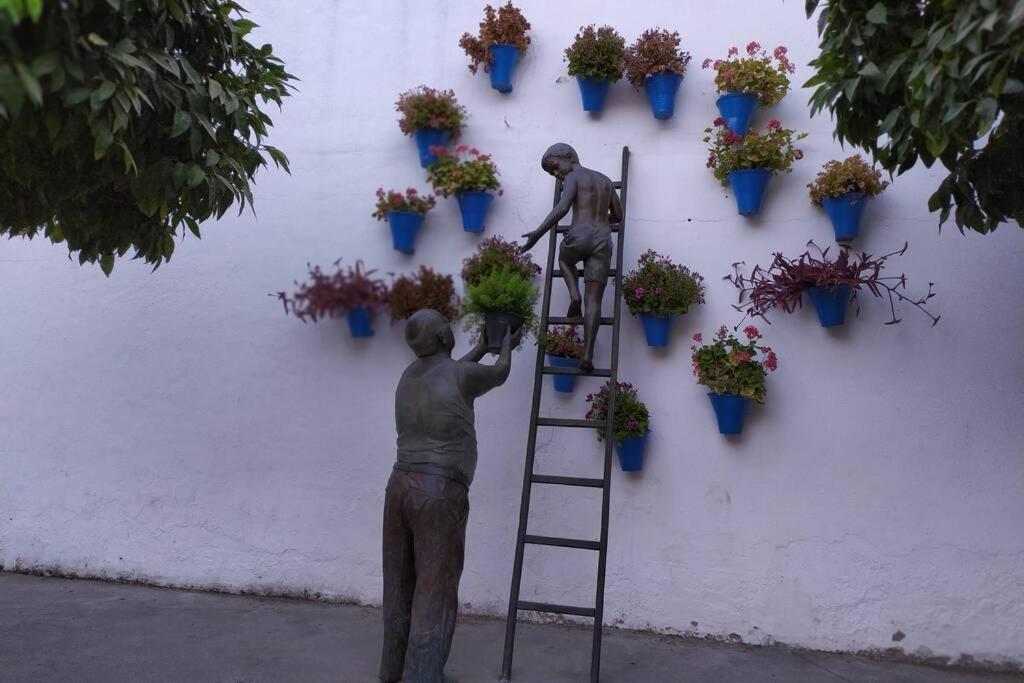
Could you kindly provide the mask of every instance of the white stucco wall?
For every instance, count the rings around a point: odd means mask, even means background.
[[[522,1],[534,41],[507,97],[467,71],[457,37],[478,23],[481,1],[248,1],[255,21],[302,82],[275,122],[273,141],[290,155],[294,173],[264,172],[257,187],[257,211],[205,225],[203,240],[183,239],[171,263],[152,274],[143,263],[120,262],[110,280],[43,241],[0,241],[0,562],[3,566],[242,590],[314,593],[375,603],[380,600],[380,513],[394,449],[392,391],[410,357],[397,326],[382,325],[369,343],[350,340],[342,320],[303,327],[268,296],[305,274],[305,263],[361,258],[385,272],[408,272],[423,262],[453,274],[481,238],[462,232],[454,200],[440,202],[410,259],[392,250],[387,228],[370,217],[377,186],[427,188],[412,142],[399,133],[392,105],[399,92],[422,83],[454,89],[471,114],[463,140],[495,155],[507,194],[494,203],[487,234],[519,235],[538,224],[550,206],[552,180],[539,169],[540,153],[555,140],[573,143],[586,163],[617,178],[621,145],[632,148],[627,263],[652,246],[708,276],[708,303],[675,324],[673,347],[659,353],[645,347],[639,324],[627,318],[622,334],[621,376],[636,384],[652,410],[654,431],[645,468],[637,477],[614,470],[606,616],[615,625],[843,650],[901,646],[909,653],[1024,663],[1024,436],[1019,275],[1024,239],[1015,225],[985,237],[938,229],[925,201],[943,173],[920,168],[904,176],[869,210],[863,248],[883,253],[910,241],[910,252],[893,267],[906,269],[915,292],[936,281],[938,328],[910,309],[899,326],[885,327],[885,304],[865,300],[861,317],[837,333],[820,328],[811,310],[776,317],[765,338],[781,356],[764,407],[753,411],[741,440],[720,437],[704,392],[690,376],[688,336],[738,321],[733,286],[721,280],[733,261],[766,262],[773,249],[796,255],[810,238],[831,244],[828,218],[808,203],[805,187],[824,160],[848,154],[833,142],[828,118],[809,119],[807,91],[795,90],[770,115],[809,134],[793,175],[772,180],[761,217],[744,220],[704,166],[703,128],[716,116],[712,78],[698,64],[750,39],[790,46],[800,84],[810,76],[817,35],[800,2]],[[480,464],[474,485],[462,595],[468,611],[504,614],[510,577],[533,373],[533,352],[517,353],[509,383],[477,403]],[[672,121],[656,122],[643,96],[617,83],[601,119],[587,119],[560,56],[581,23],[612,23],[630,40],[654,24],[680,30],[693,58]],[[530,548],[522,597],[590,605],[596,560],[588,551]],[[599,493],[536,489],[532,532],[587,537],[598,531]],[[596,473],[601,453],[591,434],[541,432],[541,472]],[[580,417],[587,380],[567,401],[546,390],[546,413]]]

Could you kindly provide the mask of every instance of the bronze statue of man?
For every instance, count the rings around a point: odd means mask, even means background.
[[[383,522],[383,611],[385,630],[379,679],[386,682],[442,683],[458,612],[458,587],[463,567],[466,524],[469,510],[468,491],[476,469],[477,449],[474,421],[474,399],[503,384],[509,375],[512,349],[519,340],[507,330],[495,365],[479,364],[487,350],[484,338],[460,361],[451,357],[455,339],[449,323],[438,311],[426,309],[413,314],[406,323],[405,339],[417,357],[404,371],[396,391],[397,460],[387,486]]]
[[[520,249],[524,252],[529,250],[573,208],[573,215],[570,228],[562,241],[558,256],[559,266],[569,291],[570,301],[567,318],[579,318],[583,301],[584,351],[579,367],[583,371],[593,370],[593,349],[600,324],[602,300],[611,267],[612,247],[610,222],[619,223],[622,219],[622,210],[619,198],[610,179],[601,173],[581,166],[576,151],[566,143],[555,143],[543,154],[541,165],[544,170],[562,181],[562,191],[559,201],[537,229],[523,235],[527,239]],[[584,264],[585,296],[581,298],[578,282],[577,265],[581,260]]]

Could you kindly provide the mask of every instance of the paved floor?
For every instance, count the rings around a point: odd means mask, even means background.
[[[382,627],[378,609],[282,599],[263,599],[87,581],[75,581],[0,573],[0,681],[7,683],[43,681],[47,683],[221,681],[236,683],[258,681],[370,683],[374,681]],[[606,683],[752,683],[769,682],[830,683],[974,683],[1021,680],[1003,675],[968,674],[779,648],[753,648],[608,630],[605,637],[602,678]],[[590,631],[584,628],[525,624],[518,630],[515,681],[522,683],[553,683],[586,681]],[[491,682],[497,678],[502,652],[503,622],[487,619],[467,619],[460,623],[448,669],[462,683]]]

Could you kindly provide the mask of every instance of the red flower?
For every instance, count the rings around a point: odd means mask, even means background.
[[[788,50],[785,46],[779,46],[776,47],[773,54],[776,59],[781,61],[786,59],[786,57]]]
[[[747,44],[746,49],[748,55],[753,55],[756,51],[761,49],[760,44],[755,41],[751,41],[751,42]]]
[[[723,117],[719,116],[714,120],[713,125],[717,127],[718,126],[726,126],[727,128],[727,122]]]
[[[698,332],[699,333],[695,333],[692,337],[693,340],[699,343],[702,342],[703,336],[702,338],[702,333]]]
[[[752,341],[760,336],[759,330],[753,325],[749,325],[744,328],[744,332],[748,339]]]
[[[773,130],[781,130],[782,126],[781,122],[777,119],[772,119],[767,125],[768,129]]]
[[[773,352],[769,351],[766,358],[763,362],[763,366],[768,370],[773,371],[777,369],[777,355]]]
[[[737,56],[739,51],[737,47],[730,47],[727,54],[728,58],[729,57]]]
[[[739,362],[749,362],[751,359],[751,355],[745,352],[737,352],[735,355],[736,360]]]
[[[461,154],[465,152],[469,149],[467,145],[463,144],[461,144],[456,147],[456,152]]]
[[[723,141],[729,145],[736,144],[743,141],[743,137],[728,129],[723,136]]]

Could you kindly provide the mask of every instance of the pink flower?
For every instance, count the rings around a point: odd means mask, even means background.
[[[634,420],[629,420],[631,421],[628,421],[626,426],[628,431],[634,431],[638,429],[638,422]]]
[[[719,59],[714,61],[713,66],[714,69],[717,70],[719,69],[723,62],[723,60]]]
[[[774,372],[777,368],[777,357],[775,353],[771,351],[769,351],[762,365],[767,369]]]
[[[479,155],[479,150],[474,147],[469,149],[469,154],[475,156]]]
[[[655,290],[656,295],[657,294],[661,294],[662,293],[662,289],[661,287],[657,287]]]
[[[803,158],[804,154],[802,150],[798,149],[794,149],[794,158],[799,160]]]
[[[751,359],[751,354],[744,352],[737,352],[735,355],[736,360],[741,363],[745,362],[749,362]]]
[[[460,154],[465,152],[469,149],[467,145],[463,144],[461,144],[456,147],[456,152]]]
[[[727,56],[730,57],[737,56],[739,51],[737,47],[731,47],[728,51]]]
[[[702,338],[702,333],[697,332],[699,333],[695,333],[692,337],[693,340],[699,343],[702,342],[703,336]]]
[[[777,119],[772,119],[767,125],[768,129],[773,130],[781,130],[782,126],[781,122]]]
[[[725,144],[729,145],[736,144],[743,141],[743,137],[730,130],[726,130],[723,136],[723,140]]]
[[[692,359],[692,374],[696,376],[697,374],[698,376],[699,366],[698,362],[694,359],[693,361]]]
[[[776,47],[773,54],[776,59],[781,61],[786,60],[786,56],[789,50],[784,46],[781,45]]]
[[[756,51],[761,49],[760,44],[755,41],[751,41],[751,42],[747,44],[746,49],[748,55],[753,55]]]
[[[717,336],[723,338],[728,334],[728,330],[727,326],[723,324],[724,325],[721,325],[717,332]]]
[[[703,61],[702,65],[702,69],[706,69],[711,65],[712,61],[709,57]]]
[[[719,116],[713,121],[713,125],[717,127],[718,126],[726,126],[727,128],[727,122],[723,117]]]
[[[748,340],[752,341],[760,336],[759,330],[753,325],[749,325],[744,328],[744,332],[748,339]]]
[[[642,298],[646,290],[642,287],[637,287],[634,291],[634,298],[638,300]]]

